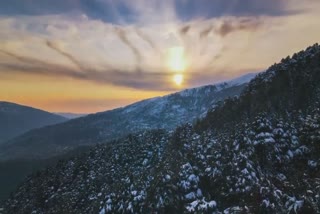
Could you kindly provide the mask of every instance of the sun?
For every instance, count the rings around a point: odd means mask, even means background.
[[[173,81],[177,87],[182,85],[184,80],[184,76],[183,74],[186,70],[187,66],[185,52],[184,48],[181,46],[176,46],[168,49],[167,56],[167,63],[168,69],[174,73],[173,76]]]
[[[169,49],[168,54],[168,61],[167,63],[170,70],[176,72],[181,72],[186,70],[186,65],[185,52],[183,47],[177,46],[178,47],[173,47]]]
[[[182,74],[176,74],[173,76],[173,80],[177,86],[180,86],[183,82],[184,78]]]

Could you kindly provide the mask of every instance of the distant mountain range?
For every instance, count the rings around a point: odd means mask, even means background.
[[[39,128],[44,126],[51,125],[67,121],[67,118],[54,114],[41,110],[29,107],[8,102],[0,101],[0,143],[22,134],[33,129]]]
[[[159,97],[141,101],[125,107],[90,115],[72,120],[64,123],[46,127],[31,131],[5,143],[0,148],[0,160],[19,159],[44,159],[65,153],[83,145],[90,145],[121,137],[128,134],[148,129],[174,129],[177,125],[188,122],[193,122],[194,120],[205,116],[208,109],[212,109],[220,102],[229,97],[238,96],[249,80],[253,78],[256,74],[250,73],[229,82],[220,83],[215,85],[209,85],[197,88],[189,89],[162,97]]]

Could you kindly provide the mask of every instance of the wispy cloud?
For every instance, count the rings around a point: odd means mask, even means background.
[[[200,31],[199,35],[201,39],[202,39],[208,36],[209,33],[213,30],[213,26],[211,25],[209,25],[209,26]]]
[[[234,0],[230,1],[214,0],[187,1],[183,0],[139,0],[135,1],[123,0],[116,1],[110,0],[93,1],[81,0],[56,1],[42,0],[23,1],[19,0],[2,0],[0,4],[0,74],[5,72],[57,76],[95,82],[101,84],[108,84],[147,90],[175,90],[169,82],[173,74],[167,66],[166,58],[168,50],[173,47],[183,47],[188,65],[184,74],[186,78],[186,87],[213,82],[219,79],[231,77],[234,73],[252,69],[256,70],[264,68],[284,55],[292,53],[292,43],[297,44],[297,49],[318,41],[320,31],[315,27],[319,25],[320,4],[311,0],[307,0],[308,6],[296,0],[289,1],[281,0],[262,1],[250,0],[246,1]],[[308,38],[302,36],[298,43],[293,35],[300,35],[308,32]],[[278,46],[282,46],[281,50],[271,54],[270,49]]]
[[[148,44],[151,48],[157,52],[159,52],[159,51],[156,45],[148,35],[143,32],[143,31],[138,28],[135,28],[135,30],[138,36]]]
[[[128,36],[126,30],[119,27],[115,27],[114,29],[116,33],[116,34],[119,38],[132,52],[136,60],[137,66],[137,70],[140,70],[140,65],[142,60],[142,56],[139,50],[128,38]]]
[[[135,72],[130,72],[115,70],[101,70],[97,70],[91,67],[85,67],[87,68],[79,72],[79,68],[77,69],[66,66],[53,64],[51,63],[37,60],[27,57],[23,56],[19,56],[18,54],[9,52],[4,50],[0,50],[1,53],[3,53],[16,60],[18,62],[10,62],[0,63],[0,74],[8,70],[12,73],[36,74],[39,75],[53,77],[71,78],[75,79],[91,81],[101,84],[110,84],[134,88],[138,89],[159,90],[169,91],[174,89],[168,86],[167,82],[168,78],[171,74],[163,72],[159,73],[153,72],[148,72],[140,70]],[[69,54],[63,54],[63,56],[67,55],[67,58],[75,59]]]
[[[49,48],[55,51],[65,57],[69,60],[74,64],[82,71],[86,70],[86,68],[76,59],[70,54],[61,49],[58,44],[48,40],[44,43],[49,47]]]
[[[188,33],[191,27],[190,24],[188,24],[186,25],[181,28],[180,29],[179,31],[181,35],[184,35]]]
[[[263,21],[261,20],[262,19],[258,17],[253,19],[252,18],[248,18],[230,19],[232,20],[227,19],[223,20],[220,26],[215,28],[215,32],[223,37],[226,36],[231,33],[237,31],[254,31],[263,26]],[[207,33],[206,30],[205,33]]]

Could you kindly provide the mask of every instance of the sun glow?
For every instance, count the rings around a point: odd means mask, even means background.
[[[183,82],[184,78],[182,74],[176,74],[173,76],[173,80],[177,86],[180,86]]]
[[[186,65],[185,52],[183,47],[179,47],[173,47],[169,49],[168,54],[168,66],[171,71],[177,72],[181,72],[185,70],[186,69]]]
[[[175,46],[177,47],[173,47],[168,50],[167,61],[168,69],[173,72],[174,72],[173,77],[173,82],[174,82],[176,86],[181,86],[184,80],[184,76],[182,73],[186,70],[187,66],[184,47],[179,46]]]

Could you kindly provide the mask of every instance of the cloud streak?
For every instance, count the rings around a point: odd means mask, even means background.
[[[223,20],[223,21],[219,27],[215,28],[215,33],[216,33],[223,37],[227,36],[227,35],[237,31],[247,31],[251,32],[254,31],[263,26],[263,22],[260,19],[256,18],[255,19],[249,18],[241,18],[243,19],[231,20],[227,20],[229,19]]]
[[[179,33],[180,31],[180,35],[184,36],[185,35],[188,33],[191,28],[191,25],[187,24],[189,25],[186,25],[181,28],[180,27]]]
[[[82,71],[86,70],[86,68],[77,60],[70,54],[64,51],[60,48],[58,44],[48,40],[45,43],[49,48],[53,50],[59,54],[60,54],[65,57],[75,65]]]
[[[211,25],[208,27],[207,27],[201,31],[200,30],[199,37],[202,39],[208,36],[211,31],[213,30],[213,26]]]
[[[24,74],[30,74],[51,77],[69,78],[94,82],[100,84],[109,84],[137,89],[160,91],[170,91],[175,90],[174,86],[168,82],[172,76],[172,72],[153,72],[143,71],[135,72],[115,70],[108,70],[108,68],[101,70],[87,66],[85,70],[80,73],[78,69],[67,66],[55,64],[43,61],[36,60],[28,57],[18,55],[18,54],[9,52],[5,50],[0,50],[0,52],[4,53],[21,63],[14,62],[10,63],[8,62],[4,63],[0,63],[0,74],[9,69],[11,73]],[[201,81],[206,80],[212,75],[208,72],[196,73],[187,73],[187,80],[186,84],[199,84]],[[217,77],[216,75],[217,81],[226,77],[222,74],[225,72],[221,72]],[[70,57],[75,58],[71,54]]]
[[[88,66],[83,72],[79,72],[79,70],[66,66],[54,64],[42,61],[37,60],[27,57],[18,55],[4,50],[0,50],[3,53],[11,57],[21,63],[12,62],[0,63],[0,73],[8,70],[12,73],[16,73],[33,74],[52,77],[58,77],[71,78],[81,80],[92,81],[101,84],[109,84],[123,86],[137,89],[158,90],[169,91],[175,89],[169,85],[168,85],[167,81],[171,74],[163,72],[152,72],[152,73],[144,71],[134,72],[130,72],[115,70],[108,70],[108,68],[99,71],[94,68]],[[75,58],[71,54],[70,57]]]
[[[135,30],[138,36],[148,44],[154,51],[159,52],[159,51],[155,44],[149,36],[148,36],[142,31],[138,28],[135,28]]]
[[[119,39],[131,50],[136,60],[137,68],[135,69],[139,70],[141,69],[140,66],[141,63],[143,58],[138,48],[128,39],[127,32],[123,29],[119,27],[115,27],[114,30]]]

